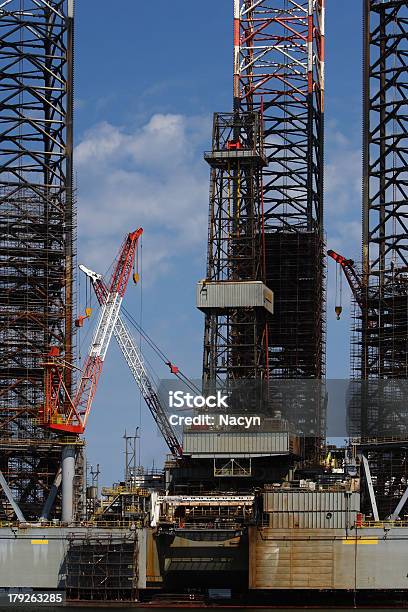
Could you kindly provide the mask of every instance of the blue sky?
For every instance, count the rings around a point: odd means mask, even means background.
[[[232,93],[232,0],[207,0],[203,2],[157,0],[153,3],[130,0],[116,0],[114,11],[110,0],[97,1],[76,0],[75,160],[78,202],[78,261],[101,271],[107,270],[125,233],[142,224],[143,228],[143,286],[129,286],[125,305],[160,346],[191,378],[201,375],[203,317],[194,307],[195,282],[205,274],[209,173],[201,153],[210,147],[212,112],[230,110]],[[358,260],[360,250],[361,182],[361,3],[357,0],[326,0],[326,229],[328,246]],[[142,426],[141,454],[144,465],[160,465],[165,448],[115,345],[111,345],[87,430],[88,455],[91,463],[101,463],[103,483],[123,478],[123,433]],[[349,342],[348,291],[344,288],[344,314],[341,321],[334,320],[334,265],[329,264],[327,373],[330,378],[347,378],[349,369]],[[81,351],[84,356],[91,329],[81,332]],[[166,378],[168,372],[159,369],[158,374]]]

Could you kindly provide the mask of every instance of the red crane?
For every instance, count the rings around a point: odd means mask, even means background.
[[[45,399],[44,406],[40,413],[40,423],[52,430],[79,434],[83,433],[88,419],[108,347],[118,318],[121,305],[133,266],[138,242],[143,230],[139,229],[127,235],[121,248],[116,263],[108,288],[108,294],[102,308],[84,368],[74,398],[71,398],[64,383],[64,369],[71,366],[63,362],[59,357],[59,350],[55,347],[51,347],[45,365]]]
[[[361,280],[356,271],[354,267],[354,262],[352,259],[348,259],[332,250],[328,250],[327,255],[331,257],[334,261],[340,265],[344,273],[351,290],[354,298],[361,308],[363,307],[363,289]]]

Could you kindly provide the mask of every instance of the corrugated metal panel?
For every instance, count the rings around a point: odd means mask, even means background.
[[[134,532],[114,528],[108,529],[100,529],[96,527],[90,529],[83,527],[77,526],[73,528],[36,528],[18,529],[14,534],[10,528],[0,528],[0,587],[17,588],[59,589],[61,585],[61,569],[65,566],[67,553],[73,533],[79,539],[88,537],[95,538],[109,537],[120,542],[124,540],[131,541],[134,536]],[[147,529],[137,529],[138,543],[138,588],[146,588],[146,543]],[[33,543],[40,541],[49,543],[37,544]]]
[[[261,281],[223,282],[211,282],[201,281],[197,284],[196,295],[196,304],[198,308],[205,311],[209,309],[213,309],[224,310],[229,308],[250,307],[257,307],[264,308],[273,315],[273,292],[264,285]]]
[[[263,493],[264,501],[264,511],[269,513],[269,526],[273,528],[304,528],[310,529],[327,528],[334,529],[343,528],[354,523],[357,514],[360,510],[360,494],[355,492],[349,493],[342,491],[295,491],[281,490],[279,491],[267,492]]]
[[[311,529],[298,530],[249,527],[249,589],[256,589],[374,589],[406,589],[406,541],[408,529],[391,529],[385,539],[383,529],[361,530],[349,532],[347,537],[352,545],[344,545],[346,534],[345,530]]]
[[[268,529],[256,530],[250,527],[249,540],[250,552],[249,550],[250,565],[249,572],[250,588],[255,589],[314,589],[333,588],[334,583],[333,540],[323,539],[324,533],[316,531],[307,531],[304,539],[292,540],[290,531],[284,530],[279,531]]]
[[[160,564],[158,546],[158,542],[154,531],[148,528],[146,535],[146,582],[147,586],[156,585],[163,582],[162,570]]]
[[[238,455],[242,454],[249,455],[262,455],[285,454],[290,452],[290,437],[288,432],[237,432],[237,433],[217,431],[193,431],[185,431],[183,438],[183,449],[185,454],[198,455],[207,454],[211,455],[216,454]]]

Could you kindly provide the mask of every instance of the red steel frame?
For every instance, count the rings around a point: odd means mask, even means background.
[[[80,382],[74,398],[71,398],[64,383],[64,364],[58,363],[58,355],[54,355],[51,348],[49,359],[45,365],[45,399],[44,410],[40,412],[40,420],[42,424],[53,430],[74,433],[83,433],[88,419],[100,376],[102,371],[104,355],[90,351],[82,373]],[[108,297],[117,295],[121,301],[124,296],[132,269],[139,238],[143,231],[141,227],[134,232],[129,234],[122,245],[110,283]]]
[[[270,163],[263,173],[264,187],[265,223],[266,231],[270,228],[312,230],[322,233],[323,214],[323,143],[324,85],[324,61],[325,33],[324,28],[325,0],[234,0],[234,97],[243,109],[263,109],[265,124],[265,148]]]
[[[269,347],[266,368],[268,377],[323,377],[325,371],[324,340],[324,244],[323,221],[323,151],[325,71],[325,0],[234,0],[234,107],[243,111],[260,110],[264,120],[264,145],[268,164],[262,171],[263,244],[264,257],[268,251],[280,253],[288,241],[284,238],[299,234],[299,246],[305,241],[315,240],[320,246],[316,252],[313,285],[315,294],[309,305],[304,302],[296,306],[296,295],[303,292],[301,287],[295,288],[296,278],[291,279],[292,295],[282,293],[281,283],[270,287],[276,292],[277,308],[273,319],[267,324],[266,335]],[[295,323],[302,317],[313,317],[314,330],[307,339],[297,332],[282,334],[282,330]],[[264,262],[266,273],[272,268],[281,265],[277,260]],[[286,267],[282,272],[285,276],[290,268]],[[302,360],[300,356],[308,354],[307,358]],[[308,318],[308,328],[313,325]],[[283,247],[277,246],[281,239]],[[314,364],[306,368],[305,363]],[[272,364],[270,356],[275,356]]]

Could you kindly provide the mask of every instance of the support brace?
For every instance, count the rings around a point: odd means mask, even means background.
[[[14,511],[19,522],[26,522],[23,514],[17,503],[14,499],[10,488],[7,483],[7,482],[3,474],[0,469],[0,485],[4,491],[7,498]]]
[[[59,467],[54,481],[52,485],[48,496],[43,508],[41,515],[40,520],[48,520],[50,512],[52,508],[56,498],[62,479],[62,469],[63,468]]]
[[[400,518],[400,514],[404,506],[408,499],[408,487],[407,487],[398,504],[394,511],[390,516],[389,519],[392,520],[399,520]]]
[[[370,498],[373,515],[375,521],[379,521],[379,517],[377,505],[372,480],[371,474],[368,461],[363,453],[361,456],[366,477]]]

